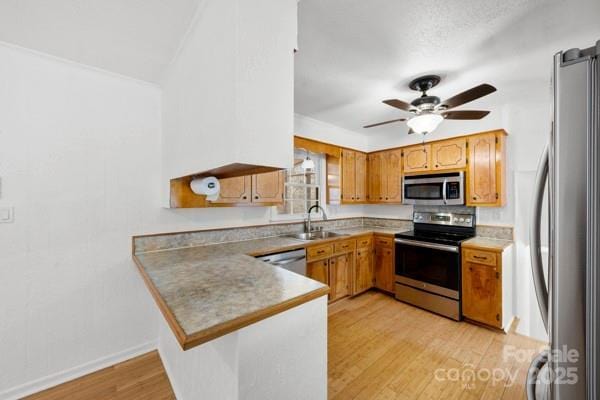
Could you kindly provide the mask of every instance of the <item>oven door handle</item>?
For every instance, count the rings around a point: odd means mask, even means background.
[[[403,239],[396,238],[395,241],[396,243],[410,245],[418,247],[422,247],[427,248],[444,251],[458,253],[460,248],[457,246],[446,245],[433,243],[425,242]]]

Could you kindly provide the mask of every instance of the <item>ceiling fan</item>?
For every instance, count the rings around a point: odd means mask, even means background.
[[[411,117],[385,121],[364,126],[363,128],[368,128],[397,122],[406,121],[409,128],[409,134],[416,133],[426,134],[433,132],[444,119],[463,120],[476,120],[481,119],[490,113],[489,111],[473,110],[464,110],[450,111],[454,108],[490,94],[496,91],[496,88],[488,84],[481,84],[441,102],[440,97],[427,95],[427,91],[436,86],[441,80],[440,76],[434,75],[427,75],[415,79],[409,83],[409,87],[413,90],[422,92],[422,95],[409,103],[396,99],[383,100],[383,103],[413,114]]]

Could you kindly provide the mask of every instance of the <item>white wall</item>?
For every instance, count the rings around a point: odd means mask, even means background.
[[[200,4],[196,19],[166,74],[162,85],[164,92],[163,133],[164,193],[168,195],[168,180],[235,163],[242,163],[289,168],[293,158],[293,53],[296,37],[296,0],[261,0],[250,2],[239,0],[206,0]]]
[[[0,399],[9,395],[3,391],[23,385],[23,390],[37,389],[147,350],[155,344],[158,331],[158,311],[131,261],[131,235],[139,234],[269,222],[270,210],[262,207],[209,210],[169,210],[161,208],[160,197],[161,166],[161,91],[155,86],[0,43],[0,150],[1,206],[15,206],[15,223],[0,225]]]

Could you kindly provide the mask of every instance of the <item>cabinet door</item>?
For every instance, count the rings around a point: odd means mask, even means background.
[[[385,291],[392,292],[394,291],[394,283],[395,279],[394,270],[394,264],[393,249],[391,248],[379,246],[375,248],[375,286],[380,289]]]
[[[367,177],[367,157],[366,153],[356,152],[355,157],[355,200],[358,202],[365,202],[368,200]]]
[[[411,146],[404,149],[404,173],[420,172],[429,171],[431,164],[431,147],[429,144],[423,145]]]
[[[329,285],[329,275],[328,260],[327,259],[323,260],[317,261],[307,263],[307,276],[310,278],[320,282],[324,284]]]
[[[352,264],[353,258],[352,253],[347,253],[329,259],[329,276],[331,291],[330,300],[336,300],[349,295],[350,293],[350,277],[352,269]]]
[[[220,191],[219,196],[216,201],[211,201],[211,203],[218,204],[243,203],[251,203],[251,194],[252,176],[242,176],[240,177],[228,178],[220,180]]]
[[[383,200],[382,183],[383,178],[382,171],[382,153],[375,153],[369,155],[369,167],[368,171],[369,177],[369,198],[370,202],[379,202]]]
[[[283,201],[283,196],[284,176],[283,171],[276,171],[272,172],[252,175],[252,203],[279,203]]]
[[[341,190],[342,194],[342,203],[351,203],[355,202],[356,191],[355,180],[356,175],[355,170],[356,153],[352,150],[342,149],[342,178],[341,182],[342,188]]]
[[[356,253],[355,268],[354,281],[353,294],[355,295],[365,291],[374,286],[373,252],[371,247],[364,247],[358,249]]]
[[[391,203],[400,203],[402,200],[402,188],[401,184],[402,174],[402,161],[401,150],[393,150],[385,153],[385,162],[386,166],[385,171],[386,173],[384,177],[386,180],[386,191],[384,194],[384,201]]]
[[[449,140],[433,143],[431,146],[432,160],[431,162],[433,170],[459,169],[465,167],[467,158],[466,149],[466,138],[458,138],[460,139]]]
[[[474,136],[469,138],[469,163],[468,190],[469,196],[467,200],[467,205],[474,205],[490,203],[496,203],[498,199],[497,183],[496,178],[496,135],[492,133]]]
[[[463,300],[462,308],[464,317],[495,327],[501,327],[502,316],[501,283],[500,274],[497,267],[465,261],[463,265],[462,292]]]

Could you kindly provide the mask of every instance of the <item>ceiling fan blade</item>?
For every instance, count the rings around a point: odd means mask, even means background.
[[[405,111],[409,111],[413,108],[410,104],[400,100],[396,99],[390,99],[388,100],[384,100],[383,103],[384,103],[391,106]]]
[[[476,120],[481,119],[486,116],[490,113],[490,111],[472,110],[459,110],[455,111],[451,111],[440,113],[445,119],[462,120]]]
[[[482,84],[452,97],[444,101],[439,107],[443,107],[446,109],[450,109],[467,103],[477,99],[483,97],[496,91],[497,89],[491,85],[487,84]]]
[[[406,121],[406,118],[399,118],[401,119],[396,119],[378,123],[367,125],[362,128],[369,128],[381,125],[397,122],[404,121]]]

